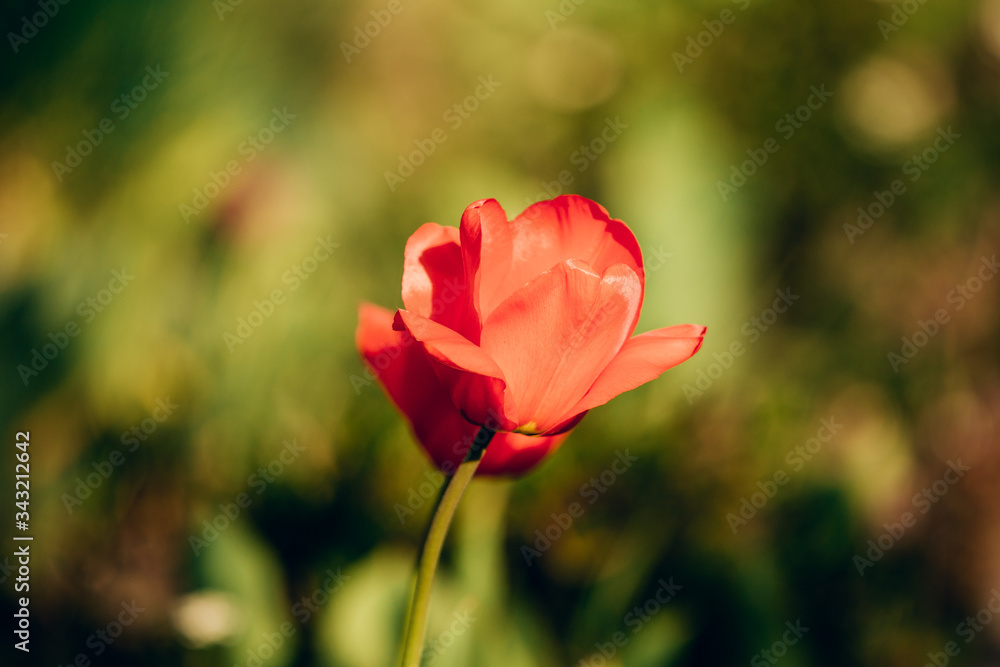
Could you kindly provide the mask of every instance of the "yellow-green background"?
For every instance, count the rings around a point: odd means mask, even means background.
[[[426,220],[455,225],[467,203],[495,196],[513,216],[568,168],[574,192],[596,199],[635,231],[650,264],[640,331],[688,321],[709,326],[705,347],[691,362],[589,414],[557,454],[520,481],[478,481],[463,504],[437,580],[431,639],[467,610],[476,619],[434,665],[577,665],[621,630],[630,638],[607,665],[746,665],[799,618],[810,630],[781,660],[783,665],[922,665],[1000,585],[998,282],[990,282],[959,312],[946,299],[1000,242],[1000,2],[925,1],[897,32],[884,31],[894,5],[867,1],[492,2],[412,0],[348,63],[342,48],[387,2],[89,2],[70,0],[15,54],[7,36],[0,45],[0,463],[3,535],[13,535],[14,432],[30,428],[33,651],[13,664],[66,665],[83,652],[97,665],[239,665],[287,620],[297,630],[265,665],[391,665],[401,627],[410,572],[429,506],[401,524],[394,508],[425,480],[428,464],[381,390],[351,381],[364,373],[352,342],[359,300],[396,307],[406,237]],[[949,125],[962,137],[863,235],[850,242],[843,228]],[[725,518],[777,471],[832,415],[844,428],[736,535]],[[971,469],[862,577],[853,560],[958,458]],[[197,557],[188,541],[294,438],[307,449]],[[640,458],[530,567],[520,551],[626,449]],[[296,117],[205,209],[186,222],[180,212],[278,108]],[[180,407],[71,514],[63,499],[167,396]],[[27,387],[16,369],[71,320],[82,330]],[[896,374],[886,358],[941,307],[952,319]],[[726,202],[716,185],[771,136],[781,148]],[[383,175],[439,126],[448,136],[413,174],[391,192]],[[276,288],[288,299],[232,353],[222,337]],[[146,611],[98,658],[86,639],[133,599]],[[625,625],[626,614],[670,578],[684,587],[638,634]],[[51,165],[108,116],[116,128],[60,182]],[[338,569],[350,578],[306,624],[299,624],[291,607]],[[986,665],[1000,654],[1000,618],[963,647],[953,664]],[[736,340],[747,349],[704,394],[688,401],[682,391]],[[801,298],[753,344],[741,329],[787,287]],[[281,276],[312,251],[318,235],[340,245],[295,292]],[[147,65],[170,73],[124,120],[110,109],[115,99],[141,82]],[[76,311],[123,267],[136,277],[91,323]],[[788,140],[774,126],[822,85],[835,94]],[[616,118],[628,128],[582,173],[571,156]],[[674,56],[728,8],[734,20],[680,73]],[[491,75],[501,86],[454,130],[442,116]],[[13,1],[2,8],[5,36],[38,10],[37,2]],[[5,629],[14,610],[13,576],[6,577],[1,598]]]

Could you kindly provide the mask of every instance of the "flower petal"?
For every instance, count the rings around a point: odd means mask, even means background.
[[[484,298],[488,301],[494,300],[492,295],[508,272],[511,261],[511,240],[509,226],[505,212],[495,199],[486,199],[475,202],[466,208],[461,220],[460,233],[466,284],[471,286],[472,305],[480,315],[480,322],[484,319],[481,303]],[[472,342],[479,343],[478,331]]]
[[[433,361],[431,365],[438,377],[449,392],[453,402],[470,422],[492,426],[496,430],[511,430],[515,419],[515,409],[506,391],[506,382],[502,370],[486,352],[460,334],[438,323],[414,313],[402,309],[397,312],[393,325],[396,330],[405,330],[417,340]]]
[[[568,432],[552,436],[529,436],[516,433],[507,432],[496,434],[485,452],[477,474],[492,475],[517,475],[525,473],[555,451],[568,436]]]
[[[359,324],[356,334],[356,344],[361,354],[391,399],[410,422],[417,438],[437,465],[456,457],[461,459],[465,450],[453,451],[454,433],[459,425],[456,421],[465,422],[437,378],[423,349],[408,333],[392,330],[393,312],[376,306],[362,303],[359,313]]]
[[[572,409],[572,413],[579,413],[604,404],[616,396],[653,380],[666,370],[685,361],[695,354],[701,346],[707,329],[698,325],[685,324],[655,330],[632,337],[602,372],[588,392]]]
[[[484,321],[499,304],[537,275],[564,261],[574,259],[586,262],[599,276],[615,264],[624,264],[630,267],[644,285],[644,275],[641,251],[633,233],[622,221],[611,218],[605,209],[591,200],[575,195],[564,195],[551,200],[539,202],[531,206],[509,223],[511,240],[511,258],[509,267],[503,276],[494,276],[500,283],[492,286],[485,282],[480,294],[479,311]]]
[[[544,433],[575,415],[568,412],[581,399],[628,339],[641,296],[642,286],[638,276],[626,265],[618,264],[608,268],[601,277],[583,263],[572,260],[559,263],[517,291],[492,313],[483,326],[482,349],[499,365],[517,409],[518,426],[522,432]]]
[[[454,471],[462,460],[479,427],[465,420],[438,379],[423,349],[409,334],[392,330],[393,312],[370,304],[362,304],[359,310],[359,324],[356,334],[356,344],[361,354],[394,403],[410,423],[415,436],[436,466],[449,473]],[[514,475],[524,473],[557,448],[567,435],[547,437],[531,437],[513,433],[497,433],[488,448],[476,474],[485,475]]]
[[[471,307],[470,295],[466,286],[462,254],[459,244],[459,229],[452,227],[446,227],[433,223],[426,223],[409,237],[404,253],[405,258],[402,285],[402,298],[406,309],[438,322],[465,335],[472,334],[478,338],[479,318]]]

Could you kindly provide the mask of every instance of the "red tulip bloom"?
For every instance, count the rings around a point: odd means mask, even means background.
[[[590,409],[659,376],[663,371],[688,359],[700,348],[706,329],[698,325],[678,325],[633,336],[644,294],[644,275],[640,248],[630,229],[597,204],[580,196],[564,196],[532,205],[511,222],[495,199],[480,200],[467,207],[458,229],[427,222],[407,240],[402,288],[403,308],[395,313],[364,303],[355,343],[395,403],[410,421],[419,440],[437,465],[451,473],[462,459],[480,425],[498,432],[486,451],[479,471],[488,474],[516,474],[528,470],[555,448]]]

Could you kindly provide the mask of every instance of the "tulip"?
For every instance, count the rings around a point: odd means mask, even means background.
[[[686,323],[633,336],[644,295],[644,273],[640,248],[630,229],[593,201],[571,194],[532,205],[511,222],[495,199],[478,200],[466,209],[459,229],[426,222],[406,243],[402,289],[403,308],[394,313],[370,304],[362,304],[356,338],[357,346],[435,464],[447,473],[456,470],[480,426],[497,432],[478,469],[481,474],[523,474],[555,450],[587,411],[659,376],[664,371],[690,358],[701,346],[706,328]]]
[[[419,442],[437,466],[448,474],[421,549],[402,653],[403,667],[419,667],[427,624],[431,585],[450,522],[467,485],[475,474],[518,474],[526,472],[555,450],[589,410],[659,376],[663,371],[690,358],[701,346],[706,328],[683,324],[633,336],[644,295],[644,274],[640,247],[628,227],[594,202],[578,196],[563,196],[531,206],[511,222],[495,199],[480,200],[467,207],[458,229],[427,222],[406,242],[402,288],[403,308],[395,312],[362,303],[355,344],[399,409],[407,417]]]

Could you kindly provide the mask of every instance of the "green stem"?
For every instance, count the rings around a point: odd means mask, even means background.
[[[404,638],[402,667],[419,667],[426,633],[433,579],[445,539],[452,519],[465,490],[475,474],[485,450],[495,433],[485,426],[480,428],[465,458],[453,475],[445,481],[428,529],[418,561],[415,591],[408,614],[408,622]]]

